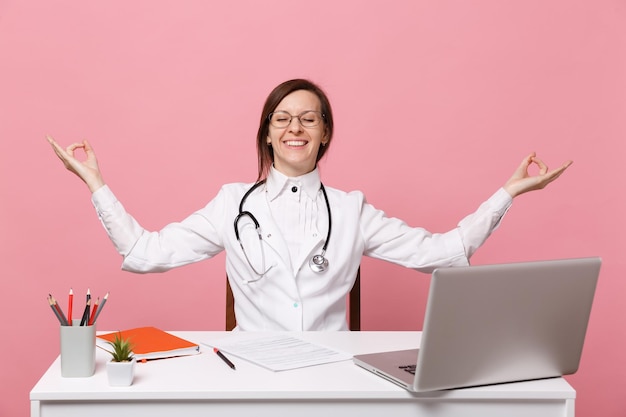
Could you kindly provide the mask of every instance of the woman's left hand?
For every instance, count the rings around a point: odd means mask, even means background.
[[[555,180],[574,162],[568,161],[558,168],[549,171],[547,166],[543,161],[536,157],[536,154],[533,152],[524,159],[511,178],[507,181],[503,187],[513,198],[525,192],[542,189]],[[533,163],[540,169],[538,175],[529,175],[528,170]]]

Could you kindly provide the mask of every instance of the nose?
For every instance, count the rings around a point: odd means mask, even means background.
[[[297,133],[302,131],[302,126],[298,117],[294,116],[293,115],[289,124],[289,131],[293,133]]]

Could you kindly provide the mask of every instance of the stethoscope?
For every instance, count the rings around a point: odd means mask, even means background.
[[[251,212],[243,210],[243,206],[246,200],[251,193],[260,186],[265,183],[265,179],[254,184],[244,195],[241,200],[239,207],[239,213],[234,220],[234,226],[235,234],[246,259],[252,270],[260,277],[254,280],[243,280],[246,283],[257,281],[263,277],[272,267],[265,269],[265,257],[263,249],[261,230],[259,222]],[[259,272],[252,264],[240,239],[238,225],[239,220],[246,216],[250,218],[254,224],[258,236],[261,249],[262,261],[261,270],[264,272]],[[321,253],[313,256],[309,261],[309,265],[312,270],[317,273],[321,273],[327,270],[329,263],[325,255],[328,245],[331,233],[332,224],[330,204],[324,186],[320,182],[320,188],[324,197],[328,213],[328,231]]]

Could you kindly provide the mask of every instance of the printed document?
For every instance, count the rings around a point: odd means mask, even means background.
[[[256,334],[252,332],[235,332],[225,337],[205,342],[203,344],[211,347],[215,347],[228,354],[251,362],[274,371],[281,371],[335,362],[352,359],[352,355],[303,340],[292,335],[281,333],[269,333]]]

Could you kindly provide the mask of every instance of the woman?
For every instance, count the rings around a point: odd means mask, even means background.
[[[124,257],[122,269],[139,273],[158,272],[210,258],[222,251],[226,250],[226,270],[234,294],[237,323],[240,330],[346,330],[345,296],[350,291],[363,254],[427,273],[435,268],[468,265],[470,257],[496,227],[516,196],[529,191],[543,188],[563,173],[571,161],[552,171],[533,153],[525,158],[509,180],[473,214],[463,219],[454,230],[441,234],[433,234],[421,228],[413,228],[398,219],[390,218],[366,202],[362,192],[345,192],[322,185],[316,164],[329,148],[333,134],[333,119],[330,104],[324,92],[310,81],[297,79],[285,82],[275,88],[267,98],[261,117],[257,138],[259,172],[256,184],[225,184],[213,200],[181,222],[169,224],[159,232],[147,232],[127,213],[103,180],[94,152],[87,141],[73,144],[64,149],[48,136],[49,141],[67,169],[79,176],[89,187],[96,210],[118,252]],[[81,148],[87,155],[84,161],[77,160],[74,153]],[[539,175],[528,175],[530,164],[539,166]]]

